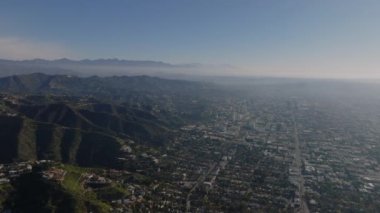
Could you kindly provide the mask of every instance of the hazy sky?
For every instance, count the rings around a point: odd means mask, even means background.
[[[22,59],[27,58],[113,58],[151,60],[158,60],[173,63],[231,64],[241,68],[238,72],[260,75],[294,75],[316,77],[380,77],[380,0],[374,0],[217,0],[66,0],[62,1],[54,0],[1,0],[0,5],[0,58]]]

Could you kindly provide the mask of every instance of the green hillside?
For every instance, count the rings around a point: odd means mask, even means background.
[[[71,212],[96,212],[100,213],[105,212],[110,212],[111,207],[102,200],[103,193],[97,193],[90,190],[87,190],[81,185],[80,180],[81,175],[89,169],[65,165],[58,167],[66,171],[65,179],[62,183],[47,180],[41,177],[41,174],[37,171],[23,175],[10,185],[2,185],[0,189],[0,206],[0,211],[2,208],[11,209],[15,212],[54,212],[58,213]],[[108,187],[110,192],[115,191],[114,187],[112,185]],[[118,193],[125,193],[123,190]]]
[[[17,161],[23,161],[41,159],[49,159],[57,161],[61,161],[67,163],[75,163],[86,166],[110,166],[115,165],[120,147],[118,139],[112,136],[96,132],[90,132],[77,129],[69,128],[47,123],[36,122],[29,119],[23,119],[19,117],[12,117],[0,116],[0,136],[2,139],[0,143],[0,162],[7,163]]]

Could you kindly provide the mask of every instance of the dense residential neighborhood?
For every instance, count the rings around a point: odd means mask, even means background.
[[[12,183],[21,175],[37,171],[44,179],[74,190],[82,189],[84,193],[93,193],[114,212],[136,211],[151,212],[197,212],[212,211],[216,212],[259,211],[305,212],[348,211],[353,208],[362,211],[377,209],[380,205],[376,199],[379,195],[380,173],[379,158],[373,151],[377,149],[380,135],[379,129],[373,125],[378,120],[363,115],[361,120],[352,117],[361,110],[354,105],[334,105],[324,100],[307,100],[301,96],[293,98],[280,97],[276,99],[233,97],[225,99],[214,98],[209,100],[207,108],[202,112],[205,118],[200,121],[189,122],[174,130],[163,146],[153,147],[130,138],[123,140],[116,156],[117,168],[87,168],[72,166],[49,160],[42,160],[5,164],[0,165],[0,184],[5,185]],[[78,103],[82,107],[88,105],[88,101],[84,99]],[[154,112],[158,113],[163,106],[156,105]],[[13,104],[20,102],[19,98],[13,97]],[[12,97],[4,96],[4,101],[9,101]],[[353,116],[346,115],[348,110]],[[6,111],[4,116],[11,116]],[[174,107],[172,113],[177,113]]]

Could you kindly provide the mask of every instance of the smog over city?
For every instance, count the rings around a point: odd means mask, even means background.
[[[297,213],[322,212],[380,212],[380,26],[380,2],[372,0],[303,1],[299,0],[188,0],[138,0],[82,1],[14,0],[0,2],[0,212],[252,212],[292,212]]]

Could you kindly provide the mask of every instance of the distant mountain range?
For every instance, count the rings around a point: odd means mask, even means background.
[[[176,66],[171,64],[158,61],[140,60],[132,60],[110,59],[100,59],[92,60],[88,59],[80,60],[72,60],[65,58],[61,58],[63,59],[51,60],[42,59],[22,60],[18,61],[6,60],[0,60],[1,63],[16,63],[26,65],[45,65],[43,66],[52,65],[106,65],[129,66],[135,66],[150,67],[148,66],[157,67],[171,67]],[[183,65],[179,65],[177,66],[181,66]]]
[[[4,76],[35,73],[37,72],[49,74],[69,74],[81,76],[87,76],[96,75],[101,76],[124,75],[149,75],[154,76],[177,77],[192,75],[202,75],[209,74],[216,70],[221,71],[225,69],[234,69],[230,66],[214,66],[198,64],[172,64],[158,61],[140,60],[101,59],[93,60],[86,59],[82,60],[72,60],[64,58],[63,59],[53,60],[38,59],[17,61],[0,59],[0,77]]]

